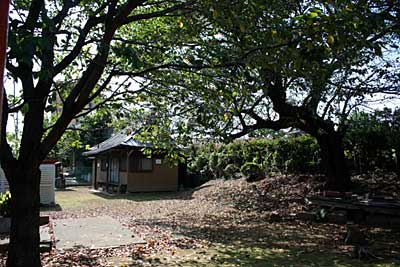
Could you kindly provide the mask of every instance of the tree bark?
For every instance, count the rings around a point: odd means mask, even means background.
[[[400,177],[400,144],[399,146],[395,148],[395,166],[397,175]]]
[[[342,143],[342,139],[337,133],[333,132],[334,133],[324,133],[317,136],[317,141],[321,149],[322,159],[322,164],[326,172],[327,180],[326,189],[342,191],[343,192],[349,190],[351,186],[351,181],[344,154],[344,151]]]
[[[33,164],[18,164],[18,168],[15,171],[15,176],[11,180],[12,185],[10,186],[12,199],[11,204],[11,221],[10,242],[7,263],[6,267],[24,267],[28,266],[33,267],[41,267],[39,246],[40,244],[39,223],[40,201],[40,173],[39,166],[33,166]]]

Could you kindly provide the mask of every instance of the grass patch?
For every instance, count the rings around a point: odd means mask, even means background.
[[[68,190],[62,191],[56,191],[56,203],[60,206],[62,210],[78,209],[83,208],[99,206],[105,204],[106,200],[101,198],[97,195],[88,193],[88,188],[79,187]]]
[[[62,210],[71,210],[87,208],[94,208],[101,207],[107,204],[112,204],[113,201],[118,201],[123,200],[135,202],[152,201],[171,199],[177,198],[176,192],[139,193],[117,194],[113,195],[109,195],[101,193],[95,193],[89,192],[87,187],[74,187],[64,191],[56,191],[56,203],[60,206]]]

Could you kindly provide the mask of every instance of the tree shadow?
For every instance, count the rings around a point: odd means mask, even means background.
[[[230,266],[247,266],[260,267],[269,266],[273,267],[290,266],[309,267],[307,266],[330,267],[334,267],[339,266],[343,267],[360,266],[360,261],[353,259],[346,258],[345,256],[329,251],[311,251],[294,248],[284,249],[270,248],[272,247],[249,246],[237,247],[231,246],[233,247],[225,247],[217,249],[218,256],[215,257],[215,262]],[[362,265],[365,266],[364,264],[368,262],[363,262]]]
[[[204,267],[230,266],[243,267],[266,267],[281,267],[285,266],[298,267],[346,267],[359,266],[372,267],[383,266],[390,267],[399,266],[399,262],[394,259],[368,260],[362,260],[354,259],[345,254],[334,251],[326,250],[322,250],[318,248],[312,250],[293,248],[283,249],[269,246],[255,245],[235,244],[229,245],[222,245],[218,244],[212,247],[206,249],[178,250],[175,257],[169,257],[165,254],[141,259],[155,267],[167,266]],[[134,255],[131,259],[135,260]],[[128,265],[132,267],[137,265]]]
[[[344,235],[342,226],[294,221],[282,222],[271,222],[261,216],[257,221],[250,218],[244,218],[238,222],[232,224],[232,218],[220,218],[216,216],[200,223],[200,218],[180,218],[177,226],[177,221],[157,220],[136,221],[140,224],[151,225],[166,229],[186,237],[208,241],[221,247],[217,253],[220,261],[228,266],[324,266],[328,267],[339,266],[370,266],[367,264],[388,264],[382,266],[400,266],[400,260],[397,255],[400,255],[399,241],[395,241],[391,239],[400,240],[400,232],[387,231],[387,236],[376,234],[375,239],[381,239],[379,246],[370,246],[379,259],[360,262],[351,258],[350,247],[344,245],[343,239]],[[188,262],[180,266],[203,266]]]
[[[63,210],[61,206],[58,204],[54,204],[56,205],[43,205],[40,207],[40,211],[42,212],[55,211],[61,211]]]
[[[66,187],[64,188],[57,188],[56,187],[55,192],[63,192],[76,191],[70,187]]]
[[[137,202],[148,201],[171,200],[189,200],[193,199],[193,195],[196,191],[212,186],[210,185],[204,185],[191,189],[184,189],[183,191],[163,192],[149,192],[127,193],[111,193],[99,191],[97,192],[91,192],[91,193],[104,199],[117,200],[127,200]]]

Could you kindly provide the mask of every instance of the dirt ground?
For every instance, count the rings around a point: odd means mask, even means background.
[[[173,193],[148,193],[111,196],[91,192],[85,187],[78,187],[56,193],[57,208],[50,210],[45,210],[41,213],[50,215],[52,221],[67,218],[110,216],[117,220],[146,242],[145,244],[122,246],[118,248],[102,249],[91,249],[82,247],[68,250],[55,249],[50,253],[42,254],[43,266],[194,266],[320,266],[324,267],[371,266],[400,266],[400,232],[375,228],[367,229],[372,243],[371,248],[378,258],[360,261],[352,258],[350,252],[352,248],[343,244],[345,230],[343,226],[327,224],[309,223],[288,219],[287,215],[304,208],[299,199],[310,190],[305,185],[296,187],[294,183],[285,183],[284,188],[274,181],[269,185],[264,182],[249,184],[242,180],[229,181],[218,180],[207,183],[195,190]],[[266,202],[260,206],[259,201]],[[291,195],[285,192],[296,192]]]

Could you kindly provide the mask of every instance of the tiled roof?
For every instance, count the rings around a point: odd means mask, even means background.
[[[114,148],[121,147],[134,147],[139,148],[152,147],[151,143],[146,143],[135,140],[134,137],[135,136],[137,132],[136,132],[132,134],[127,134],[125,129],[122,131],[112,136],[108,139],[92,147],[87,151],[82,154],[85,156],[93,156],[107,151]]]

